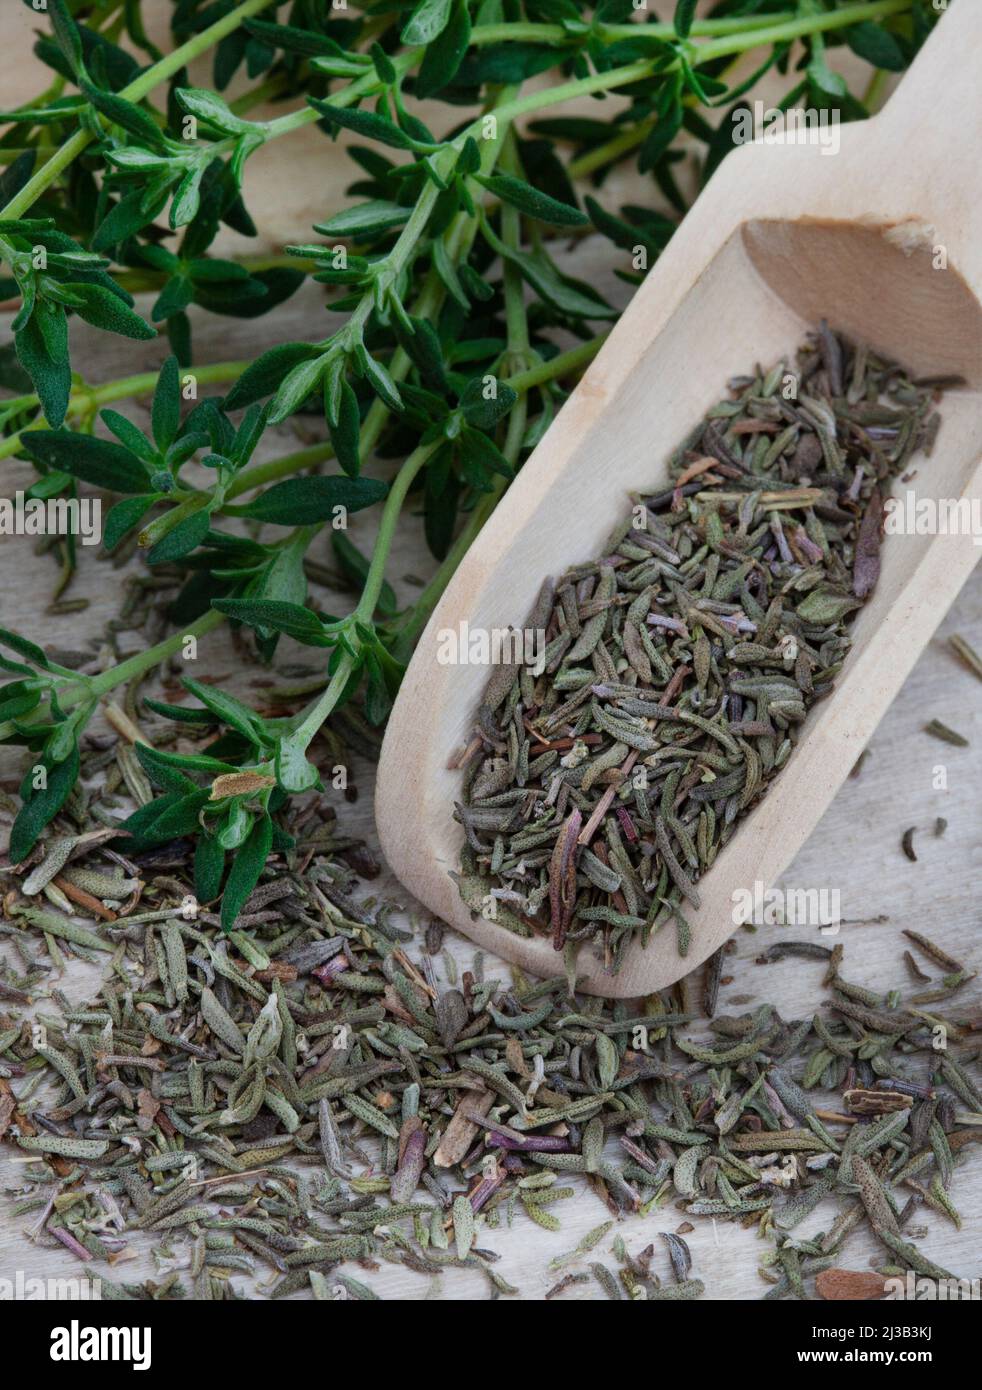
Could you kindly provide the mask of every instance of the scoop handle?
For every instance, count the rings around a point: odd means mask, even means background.
[[[982,272],[982,87],[977,66],[982,53],[982,4],[977,0],[950,0],[947,9],[881,113],[870,122],[872,136],[881,144],[883,162],[879,167],[886,181],[907,189],[913,201],[945,212],[945,224],[958,232],[963,252],[975,243],[975,271]],[[975,290],[982,290],[982,273],[974,277]]]

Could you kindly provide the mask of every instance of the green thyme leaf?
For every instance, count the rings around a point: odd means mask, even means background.
[[[14,331],[15,346],[18,359],[29,375],[40,400],[44,415],[49,424],[56,429],[61,425],[66,415],[72,382],[68,348],[67,322],[65,312],[61,307],[42,303],[24,325]]]
[[[180,425],[180,376],[177,358],[172,354],[161,366],[153,398],[151,414],[151,426],[154,439],[160,452],[165,453],[177,435]]]
[[[326,366],[326,357],[322,355],[309,360],[301,361],[287,373],[276,392],[270,407],[269,417],[270,423],[275,424],[280,422],[296,411],[319,385]]]
[[[182,683],[189,692],[196,696],[205,707],[217,715],[219,719],[243,735],[251,742],[257,742],[260,726],[260,722],[254,712],[234,697],[212,686],[201,683],[189,677],[184,677]]]
[[[151,493],[124,499],[113,506],[107,515],[103,535],[103,543],[106,550],[112,550],[130,530],[139,523],[142,518],[163,495],[159,493]]]
[[[218,775],[226,773],[230,770],[227,765],[219,760],[204,754],[176,754],[140,743],[134,745],[138,757],[148,774],[155,778],[165,774],[169,776],[182,769]],[[186,789],[182,783],[180,787],[182,791]],[[161,780],[160,785],[166,785]],[[190,779],[184,778],[185,783]]]
[[[204,789],[182,795],[178,793],[168,793],[141,807],[123,822],[121,828],[131,835],[136,844],[150,846],[195,833],[199,827],[199,815],[209,801],[209,789]]]
[[[6,629],[0,627],[0,645],[7,646],[37,666],[43,669],[49,669],[49,659],[42,649],[22,636]]]
[[[680,100],[676,99],[667,111],[661,115],[649,132],[641,146],[638,159],[638,168],[642,173],[654,169],[663,158],[682,127],[684,110]]]
[[[162,132],[149,114],[140,107],[111,92],[103,90],[84,80],[80,83],[80,88],[93,106],[112,123],[122,128],[155,151],[163,149]]]
[[[74,283],[71,288],[76,301],[73,305],[74,312],[94,326],[130,338],[147,340],[156,337],[156,330],[149,325],[120,298],[102,285]]]
[[[517,208],[525,215],[552,225],[569,227],[586,225],[590,220],[580,210],[545,194],[523,181],[508,175],[476,176],[476,180],[501,200]]]
[[[167,792],[183,795],[199,790],[195,782],[180,769],[187,764],[174,755],[167,755],[145,744],[136,743],[134,750],[141,765],[147,773],[153,784]]]
[[[52,26],[57,44],[69,67],[72,74],[79,75],[83,70],[83,52],[81,38],[78,27],[72,17],[64,0],[47,0],[47,9],[51,17]]]
[[[360,434],[361,418],[357,396],[348,382],[341,381],[336,418],[332,419],[327,411],[330,436],[337,461],[346,474],[352,477],[357,476],[360,470]]]
[[[306,645],[317,646],[331,646],[333,639],[325,633],[322,622],[308,609],[296,604],[276,600],[223,598],[214,600],[212,606],[229,617],[254,627],[268,628],[292,637]]]
[[[356,357],[358,367],[377,395],[390,409],[398,411],[402,409],[402,400],[399,390],[387,369],[363,349],[359,348]]]
[[[199,725],[210,725],[216,723],[218,718],[211,710],[182,706],[177,706],[154,700],[149,697],[145,697],[144,702],[147,708],[177,722]]]
[[[295,53],[307,57],[314,57],[324,55],[341,55],[343,51],[335,40],[325,35],[290,25],[278,24],[263,20],[250,19],[245,22],[244,28],[250,33],[272,47],[279,47],[285,52]]]
[[[203,508],[185,517],[155,544],[151,548],[147,555],[147,560],[150,565],[171,563],[188,554],[204,541],[210,529],[210,517],[207,509]]]
[[[219,896],[224,869],[225,852],[215,836],[203,832],[198,838],[195,852],[194,869],[194,881],[196,897],[201,902],[210,903]]]
[[[314,230],[325,236],[334,236],[343,238],[370,239],[386,231],[401,227],[408,219],[413,209],[390,202],[373,200],[345,210],[322,222],[315,224]]]
[[[351,512],[361,510],[383,499],[387,493],[387,486],[379,480],[336,475],[289,479],[274,485],[242,508],[240,514],[256,520],[287,526],[305,525],[318,521],[336,521],[344,510]]]
[[[239,409],[275,392],[289,373],[299,364],[318,355],[317,349],[310,344],[298,342],[286,342],[269,349],[253,362],[239,378],[227,395],[224,402],[225,409],[231,411]]]
[[[318,111],[329,126],[351,130],[356,134],[402,150],[414,149],[414,140],[399,127],[385,117],[373,112],[358,108],[341,108],[315,98],[309,98],[309,104]]]
[[[21,788],[22,805],[10,831],[9,856],[11,863],[19,863],[31,852],[45,828],[61,810],[75,786],[80,772],[80,757],[77,743],[73,739],[69,753],[62,760],[53,763],[47,758],[29,768]]]
[[[467,423],[477,429],[490,430],[510,411],[518,397],[513,388],[495,378],[475,379],[468,383],[459,400]]]
[[[906,65],[903,50],[894,35],[881,25],[871,22],[863,22],[850,26],[844,30],[846,41],[854,53],[875,67],[890,71],[902,72]]]
[[[99,412],[101,419],[124,447],[145,463],[152,466],[158,462],[160,454],[139,428],[126,417],[111,409],[107,408]]]
[[[466,0],[454,0],[448,21],[439,34],[428,42],[415,84],[415,93],[421,99],[431,97],[451,83],[458,72],[467,52],[471,37],[471,21]]]
[[[616,317],[616,311],[588,286],[561,274],[543,247],[533,252],[521,252],[510,247],[500,240],[485,222],[481,227],[485,238],[496,252],[517,267],[524,278],[543,299],[557,309],[575,318],[595,319]]]
[[[125,195],[112,205],[95,232],[91,244],[94,251],[107,252],[152,223],[166,205],[168,197],[167,187],[156,190],[137,189]]]
[[[145,493],[150,491],[150,475],[143,463],[123,446],[88,435],[81,435],[68,430],[32,430],[23,436],[21,447],[23,452],[34,461],[48,468],[55,468],[97,486],[123,493]]]
[[[265,813],[254,825],[248,837],[234,856],[223,895],[221,911],[221,923],[224,931],[230,931],[243,905],[257,883],[264,867],[272,844],[272,819]]]
[[[0,721],[19,719],[39,706],[43,693],[35,680],[10,682],[0,687]]]
[[[420,0],[404,26],[401,35],[402,43],[409,45],[418,45],[429,44],[441,34],[449,21],[451,10],[451,0]]]
[[[460,445],[465,455],[485,471],[499,474],[509,479],[514,472],[504,455],[489,436],[477,430],[465,428],[460,434]]]
[[[245,132],[256,132],[256,125],[235,115],[218,95],[205,89],[193,88],[178,88],[175,93],[176,100],[184,111],[225,134],[235,135]]]
[[[170,214],[170,227],[176,230],[191,223],[198,214],[201,204],[201,187],[205,173],[205,166],[197,165],[188,171],[178,184],[173,197]]]
[[[369,655],[367,662],[369,669],[369,678],[364,702],[365,716],[371,725],[380,726],[385,722],[392,708],[392,698],[376,661]]]
[[[673,23],[677,35],[682,39],[687,39],[691,30],[697,7],[697,0],[677,0]]]

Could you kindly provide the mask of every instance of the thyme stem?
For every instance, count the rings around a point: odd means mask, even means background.
[[[270,0],[245,0],[242,4],[160,60],[122,89],[118,96],[133,103],[140,101],[152,90],[235,30],[248,18],[267,7]],[[57,178],[91,142],[94,137],[86,130],[80,130],[66,141],[59,150],[24,186],[0,212],[0,219],[16,219],[22,217]]]

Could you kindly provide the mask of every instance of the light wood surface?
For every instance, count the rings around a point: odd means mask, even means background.
[[[926,932],[975,969],[982,968],[978,887],[982,871],[982,819],[978,791],[982,769],[982,685],[951,656],[946,637],[958,631],[982,651],[982,578],[974,573],[874,734],[860,777],[847,781],[779,883],[838,890],[843,919],[866,924],[842,926],[846,976],[880,990],[905,987],[902,927]],[[83,614],[52,616],[46,613],[56,573],[53,561],[35,557],[30,539],[0,539],[0,623],[14,622],[41,643],[79,648],[98,636],[118,611],[125,575],[87,552],[69,595],[91,601]],[[719,1011],[740,1013],[770,999],[785,1017],[803,1017],[818,1006],[823,966],[791,959],[769,967],[754,964],[759,951],[777,939],[815,940],[814,928],[770,928],[735,935]],[[605,1206],[574,1177],[577,1196],[558,1209],[563,1231],[546,1233],[519,1211],[511,1229],[480,1232],[480,1244],[501,1254],[498,1270],[528,1298],[541,1298],[559,1276],[547,1266],[608,1217]],[[767,1290],[756,1269],[770,1245],[734,1224],[699,1219],[687,1240],[693,1252],[693,1273],[705,1281],[709,1299],[757,1299]],[[980,1273],[982,1164],[970,1148],[957,1169],[951,1193],[965,1220],[960,1231],[932,1212],[917,1216],[929,1229],[920,1244],[926,1255],[964,1276]],[[31,1244],[23,1233],[28,1218],[13,1218],[4,1191],[23,1174],[7,1144],[0,1148],[0,1278],[78,1276],[82,1267],[63,1247]],[[133,344],[75,325],[72,340],[87,376],[96,383],[156,365],[167,351],[162,344]],[[454,1271],[435,1282],[399,1267],[383,1265],[378,1272],[358,1273],[386,1299],[483,1299],[486,1282],[474,1271]],[[194,328],[201,362],[254,354],[269,344],[270,321],[248,323],[199,315]],[[201,667],[245,700],[260,701],[260,668],[245,667],[222,630],[201,644]],[[416,592],[404,576],[431,574],[418,516],[400,528],[389,576],[404,603]],[[614,1266],[608,1250],[613,1234],[621,1234],[633,1254],[684,1220],[671,1202],[648,1219],[623,1219],[590,1257]],[[312,286],[275,314],[275,335],[285,340],[320,331],[325,321],[319,291]],[[609,247],[597,237],[579,245],[569,267],[623,303],[624,286],[612,276]],[[337,808],[341,827],[375,844],[372,767],[356,763],[357,803]],[[133,1258],[111,1270],[96,1262],[87,1272],[119,1280],[160,1279],[145,1235],[132,1236]],[[74,961],[59,985],[74,1002],[93,996],[99,973]],[[403,903],[407,920],[426,914],[387,867],[370,890]],[[322,141],[319,157],[305,147],[304,157],[330,168],[306,202],[341,194],[338,167]],[[852,1235],[840,1263],[861,1270],[883,1253],[864,1232]],[[958,749],[934,741],[922,731],[929,719],[938,717],[970,738],[970,748]],[[0,493],[7,496],[34,476],[27,464],[0,462]],[[297,425],[289,422],[264,441],[262,457],[273,457],[297,446]],[[14,64],[10,44],[4,44],[0,58],[21,77],[21,100],[40,86],[21,55]],[[837,1207],[826,1202],[797,1230],[803,1237],[828,1228]],[[352,537],[363,549],[370,544],[374,522],[370,511],[352,519]],[[18,751],[0,749],[0,778],[7,786],[23,764]],[[311,651],[284,641],[275,665],[311,661]],[[449,946],[460,965],[470,966],[475,951],[471,941],[453,936]],[[315,603],[329,611],[344,611],[344,598],[315,585]],[[736,367],[758,348],[751,336],[735,330]],[[904,858],[899,841],[908,826],[916,826],[917,864]],[[675,442],[656,420],[647,430],[651,449]],[[597,1285],[571,1287],[563,1299],[598,1298]],[[6,23],[28,31],[33,17],[19,6]],[[979,1006],[976,984],[961,995],[966,1011]],[[731,345],[720,358],[721,381],[734,367]],[[507,979],[507,967],[489,958],[487,974]],[[313,557],[329,564],[326,544],[319,537]],[[942,839],[932,828],[939,815],[949,822]],[[137,634],[124,635],[126,653],[140,646]],[[128,413],[145,426],[145,402]],[[306,235],[306,222],[293,223],[288,236]],[[175,1241],[177,1267],[185,1267],[186,1251]],[[658,1251],[654,1268],[667,1274],[667,1259]],[[9,341],[9,314],[3,318],[0,342]],[[416,705],[417,732],[427,710]],[[588,1262],[578,1259],[568,1268],[583,1272]],[[419,812],[415,794],[406,818]],[[7,825],[0,816],[0,843]]]
[[[918,496],[938,499],[982,496],[982,181],[975,158],[982,138],[982,95],[956,55],[982,47],[982,7],[959,5],[939,25],[884,112],[872,121],[842,128],[839,154],[812,144],[746,144],[726,160],[642,285],[601,352],[465,558],[422,635],[389,722],[380,765],[378,824],[383,849],[396,874],[431,910],[477,941],[538,974],[562,974],[563,963],[548,937],[522,938],[467,908],[449,874],[458,864],[464,829],[452,818],[462,775],[447,764],[468,740],[488,671],[479,664],[440,664],[440,635],[466,622],[472,631],[506,631],[523,623],[544,579],[592,557],[624,512],[630,490],[661,491],[671,451],[722,393],[728,377],[791,355],[807,327],[821,318],[921,373],[958,372],[971,387],[947,395],[939,444],[917,475]],[[629,949],[619,974],[609,975],[592,947],[581,947],[576,971],[587,992],[630,998],[666,986],[710,955],[733,931],[734,892],[773,882],[814,828],[981,553],[970,535],[902,536],[887,541],[879,584],[854,625],[854,646],[833,696],[812,712],[788,765],[699,883],[701,906],[690,913],[693,945],[683,961],[668,930]],[[923,118],[944,83],[959,127]],[[939,243],[946,249],[947,269],[936,269]]]

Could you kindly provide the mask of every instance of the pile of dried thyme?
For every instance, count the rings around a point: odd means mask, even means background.
[[[241,1297],[237,1276],[272,1278],[271,1296],[376,1297],[361,1275],[387,1260],[432,1277],[466,1266],[486,1274],[492,1295],[518,1292],[496,1270],[493,1243],[520,1214],[555,1230],[563,1201],[588,1185],[609,1219],[551,1267],[564,1273],[552,1296],[591,1273],[607,1297],[698,1297],[683,1234],[700,1215],[756,1227],[770,1241],[761,1263],[771,1298],[810,1293],[813,1276],[840,1266],[850,1231],[867,1222],[882,1244],[881,1277],[902,1269],[948,1278],[914,1243],[921,1211],[958,1223],[951,1186],[965,1146],[982,1138],[977,1006],[934,1009],[974,977],[924,937],[909,932],[911,943],[945,978],[906,1001],[862,988],[841,975],[842,949],[779,943],[764,956],[822,956],[829,995],[815,1016],[785,1021],[771,1005],[737,1016],[715,1014],[723,954],[711,964],[703,997],[692,980],[632,1005],[570,994],[565,980],[484,979],[482,958],[459,979],[438,923],[426,928],[423,952],[386,902],[362,898],[356,870],[371,873],[370,856],[317,817],[318,797],[296,803],[295,847],[274,856],[231,934],[190,896],[190,840],[127,857],[127,839],[60,820],[29,865],[7,870],[0,951],[0,1136],[21,1158],[11,1211],[37,1245],[63,1244],[112,1297]],[[656,1211],[673,1202],[684,1224],[669,1242],[673,1278],[658,1280],[648,1251],[633,1260],[616,1238],[617,1274],[591,1254],[622,1216]],[[101,986],[84,1004],[70,1003],[57,984],[66,957],[108,964]],[[127,1284],[121,1268],[139,1232],[155,1238],[161,1281]],[[840,1213],[826,1231],[801,1239],[794,1230],[827,1195],[840,1198]],[[815,1087],[841,1093],[828,1109],[811,1100]]]

